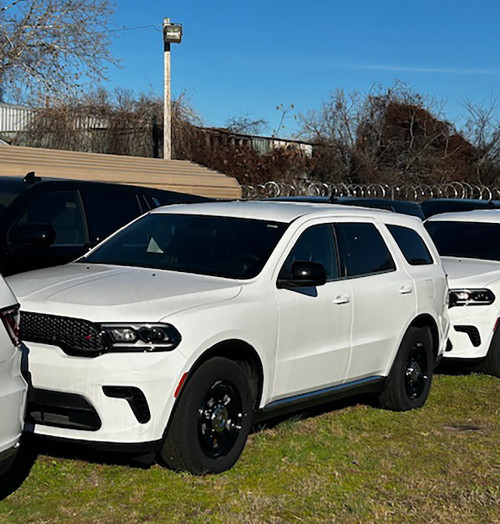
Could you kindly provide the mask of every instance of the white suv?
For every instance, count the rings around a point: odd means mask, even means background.
[[[253,421],[360,391],[378,393],[383,407],[403,411],[421,406],[428,396],[434,364],[443,353],[447,330],[447,283],[439,257],[420,220],[394,213],[342,206],[263,202],[230,202],[172,206],[153,211],[121,230],[74,264],[13,276],[9,281],[22,302],[21,333],[29,348],[32,385],[28,415],[38,434],[139,452],[158,451],[169,467],[195,472],[220,472],[234,465],[242,450]]]
[[[27,385],[21,373],[21,365],[22,355],[18,335],[19,306],[10,288],[0,275],[0,316],[2,325],[0,329],[0,476],[4,474],[16,456],[24,423]]]
[[[437,214],[426,222],[426,227],[434,241],[447,271],[450,285],[450,316],[452,327],[450,331],[448,347],[444,355],[447,359],[479,362],[485,372],[500,377],[500,329],[498,329],[500,316],[500,209]]]

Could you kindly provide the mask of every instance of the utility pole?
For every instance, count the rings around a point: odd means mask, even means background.
[[[171,93],[171,53],[170,51],[171,43],[180,43],[182,38],[182,25],[178,24],[171,24],[169,18],[164,18],[163,23],[164,58],[164,137],[163,141],[164,145],[164,159],[171,159],[172,155],[172,138]]]

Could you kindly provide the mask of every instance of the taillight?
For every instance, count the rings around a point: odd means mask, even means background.
[[[19,332],[19,305],[16,305],[0,310],[0,316],[7,332],[12,340],[13,344],[17,346],[20,345]]]

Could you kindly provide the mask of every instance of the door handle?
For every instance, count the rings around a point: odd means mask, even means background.
[[[411,286],[401,286],[399,289],[399,293],[404,295],[405,294],[411,294],[413,291],[413,287]]]
[[[337,305],[346,304],[350,302],[350,296],[337,296],[333,301],[333,303]]]

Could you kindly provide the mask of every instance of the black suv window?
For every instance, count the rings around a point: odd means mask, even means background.
[[[148,210],[147,208],[143,210],[140,204],[138,196],[134,191],[126,191],[112,190],[105,188],[91,188],[91,201],[94,227],[96,228],[95,235],[100,241],[118,229]]]
[[[362,276],[391,271],[395,270],[395,265],[391,255],[382,237],[377,229],[373,224],[367,223],[346,223],[336,225],[337,236],[342,264],[348,277]]]
[[[412,265],[426,265],[434,263],[432,257],[425,243],[418,233],[412,229],[396,225],[387,225],[388,229],[394,238],[408,263]]]
[[[296,261],[309,261],[319,263],[324,266],[328,280],[333,280],[339,276],[336,252],[332,229],[331,225],[325,224],[321,224],[309,228],[300,236],[287,258],[280,272],[279,279],[285,279],[290,278],[292,264]]]
[[[29,203],[25,211],[15,225],[32,224],[45,224],[50,225],[55,229],[56,236],[52,246],[63,245],[82,245],[86,243],[86,232],[84,216],[81,200],[77,191],[58,191],[42,195]]]
[[[495,223],[477,222],[453,221],[443,221],[439,220],[426,222],[425,226],[435,244],[438,251],[441,256],[461,257],[468,258],[500,261],[500,224]]]

